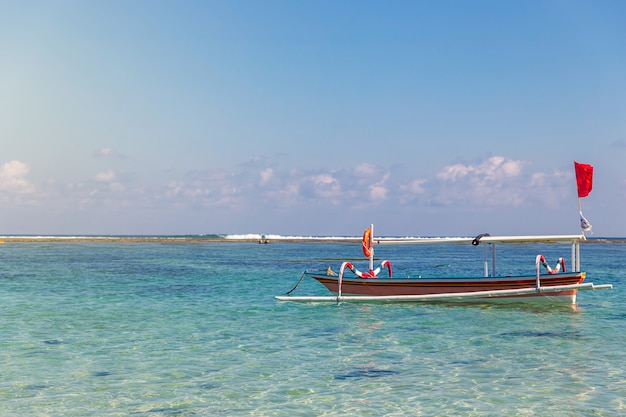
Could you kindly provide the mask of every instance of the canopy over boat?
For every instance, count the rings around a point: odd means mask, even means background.
[[[491,236],[488,234],[481,234],[474,238],[468,237],[432,238],[380,238],[373,240],[377,244],[435,244],[439,243],[446,244],[454,243],[465,244],[472,244],[477,245],[481,243],[504,244],[508,243],[510,244],[517,243],[521,244],[536,243],[578,243],[587,239],[583,234],[577,235],[537,235],[515,236]]]

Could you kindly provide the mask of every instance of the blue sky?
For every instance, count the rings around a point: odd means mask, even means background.
[[[160,234],[249,233],[321,235],[358,235],[372,222],[380,235],[439,235],[579,233],[573,160],[594,165],[594,192],[582,201],[584,214],[593,225],[594,236],[626,236],[626,2],[620,1],[227,1],[24,1],[3,1],[0,18],[0,234]]]

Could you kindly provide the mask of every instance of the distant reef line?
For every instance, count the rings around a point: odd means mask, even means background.
[[[282,237],[271,239],[261,239],[254,237],[239,237],[235,238],[229,237],[205,236],[103,236],[23,236],[10,235],[6,236],[0,236],[0,243],[6,243],[17,242],[21,243],[50,242],[78,243],[85,242],[98,242],[159,243],[203,243],[208,242],[251,243],[264,244],[276,242],[291,242],[295,243],[314,242],[358,242],[362,239],[357,237],[352,238],[344,237],[340,238],[326,237]],[[613,244],[626,244],[626,238],[590,238],[580,243],[585,244],[592,244],[596,243]]]
[[[13,242],[25,243],[32,242],[65,242],[70,243],[74,242],[78,243],[83,242],[118,242],[141,243],[192,243],[215,242],[243,243],[247,242],[254,243],[262,243],[266,244],[278,241],[281,242],[333,242],[360,241],[360,237],[352,239],[348,238],[309,238],[305,237],[299,238],[284,238],[274,239],[242,238],[213,237],[193,236],[175,237],[177,236],[73,236],[69,237],[63,236],[0,236],[0,242],[8,243]]]

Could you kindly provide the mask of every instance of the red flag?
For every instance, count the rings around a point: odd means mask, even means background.
[[[578,192],[578,197],[581,198],[588,196],[592,190],[593,174],[593,166],[586,164],[582,164],[574,161],[576,175],[576,179]]]

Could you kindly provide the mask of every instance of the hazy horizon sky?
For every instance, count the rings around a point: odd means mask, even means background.
[[[248,233],[318,235],[358,235],[372,222],[380,235],[570,234],[580,232],[573,160],[595,166],[593,192],[582,201],[584,215],[593,225],[593,236],[626,237],[626,1],[393,1],[69,1],[24,1],[0,1],[0,234],[161,234]]]

